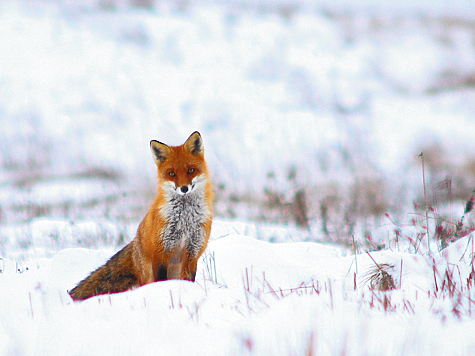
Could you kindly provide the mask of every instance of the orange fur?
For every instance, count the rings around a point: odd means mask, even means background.
[[[182,146],[168,146],[157,141],[151,141],[151,149],[158,169],[158,188],[157,195],[147,214],[140,224],[135,238],[104,265],[93,272],[69,293],[74,300],[83,300],[95,295],[119,292],[164,279],[182,279],[194,281],[198,260],[206,248],[211,230],[212,218],[212,202],[213,196],[200,133],[194,132]]]

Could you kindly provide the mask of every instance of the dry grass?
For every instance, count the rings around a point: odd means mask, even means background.
[[[394,270],[394,265],[385,263],[377,264],[375,261],[375,266],[371,267],[366,273],[363,277],[364,283],[369,285],[371,290],[384,291],[389,291],[397,288],[393,278],[390,273]]]

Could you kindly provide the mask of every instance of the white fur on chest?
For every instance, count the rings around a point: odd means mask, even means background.
[[[205,232],[203,228],[203,223],[210,217],[210,212],[205,199],[204,187],[196,187],[190,194],[180,195],[175,192],[170,190],[166,192],[167,202],[166,206],[162,209],[162,213],[168,222],[163,232],[162,239],[164,248],[166,252],[170,252],[178,245],[184,243],[190,256],[196,257],[205,242]]]

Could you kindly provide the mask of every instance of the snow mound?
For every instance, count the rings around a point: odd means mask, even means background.
[[[58,251],[51,259],[39,258],[25,261],[23,271],[14,270],[14,262],[5,260],[0,279],[0,326],[1,354],[21,353],[26,355],[75,354],[105,355],[158,354],[176,355],[261,354],[287,355],[291,353],[302,354],[310,350],[322,356],[346,352],[351,355],[374,354],[442,355],[467,353],[474,345],[471,336],[474,324],[470,317],[474,292],[469,285],[471,240],[467,236],[430,259],[427,255],[385,251],[352,255],[338,247],[309,242],[271,243],[236,233],[221,237],[216,228],[205,254],[199,262],[196,282],[169,281],[150,284],[128,292],[91,298],[81,303],[74,303],[66,292],[106,260],[115,252],[73,248]],[[365,274],[377,266],[386,266],[394,281],[394,290],[384,292],[370,287]],[[219,222],[222,231],[226,226],[226,222]]]

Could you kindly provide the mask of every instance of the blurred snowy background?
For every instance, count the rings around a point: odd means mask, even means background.
[[[318,239],[340,240],[352,236],[376,236],[387,212],[395,220],[410,220],[422,205],[421,159],[416,156],[424,151],[430,203],[448,214],[463,213],[463,205],[475,186],[475,4],[470,1],[358,1],[262,0],[258,1],[58,0],[2,0],[0,10],[0,226],[24,223],[43,216],[74,221],[90,218],[124,223],[139,222],[154,197],[156,174],[148,143],[153,138],[169,144],[180,144],[195,130],[201,131],[216,192],[216,217],[278,223],[300,227]]]

